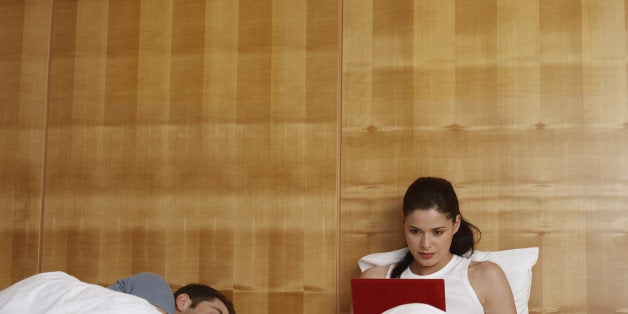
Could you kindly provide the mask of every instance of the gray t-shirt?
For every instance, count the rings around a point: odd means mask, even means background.
[[[164,310],[169,314],[174,314],[175,308],[175,302],[172,290],[166,281],[160,276],[154,273],[146,272],[142,272],[129,277],[128,278],[120,279],[115,284],[108,287],[109,289],[137,296],[146,299],[151,304]]]

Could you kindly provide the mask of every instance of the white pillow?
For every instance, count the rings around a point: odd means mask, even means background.
[[[536,264],[538,257],[539,247],[531,247],[525,248],[497,251],[475,251],[470,257],[474,261],[491,261],[499,265],[505,273],[512,290],[517,311],[518,314],[528,314],[528,303],[530,295],[532,276],[532,267]],[[362,258],[357,262],[362,272],[371,267],[376,266],[387,266],[401,261],[408,251],[407,247],[395,251],[380,253],[373,253]],[[468,254],[464,256],[469,258]]]
[[[532,267],[536,264],[538,257],[539,247],[533,247],[531,248],[526,248],[497,251],[476,251],[469,257],[475,261],[491,261],[499,265],[505,273],[512,290],[518,314],[528,314],[528,302],[530,297],[530,293],[532,278]]]
[[[36,313],[59,314],[79,313],[102,314],[130,313],[137,314],[159,314],[158,310],[144,299],[136,296],[111,290],[102,286],[85,283],[63,272],[49,272],[35,275],[22,280],[0,291],[0,314],[11,313]]]

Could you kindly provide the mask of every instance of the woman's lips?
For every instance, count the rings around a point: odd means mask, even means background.
[[[419,253],[422,258],[425,259],[429,259],[433,257],[434,255],[434,253]]]

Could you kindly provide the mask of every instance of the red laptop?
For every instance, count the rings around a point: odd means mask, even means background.
[[[397,306],[410,303],[421,303],[428,304],[446,312],[445,292],[444,279],[375,279],[355,278],[351,280],[353,314],[379,314]]]

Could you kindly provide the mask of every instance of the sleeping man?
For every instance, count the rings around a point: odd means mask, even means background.
[[[199,284],[189,284],[177,290],[173,296],[171,288],[164,279],[155,273],[143,272],[134,275],[130,277],[118,280],[115,284],[109,287],[109,289],[137,296],[143,298],[156,307],[163,313],[170,314],[177,314],[181,313],[190,314],[236,314],[231,302],[222,294],[216,290],[208,286]]]
[[[235,314],[232,303],[223,295],[208,286],[193,284],[185,286],[177,291],[173,296],[171,288],[162,277],[153,273],[140,273],[118,281],[108,288],[98,285],[83,282],[63,272],[57,271],[37,274],[22,280],[0,291],[0,314],[9,313],[46,313],[50,314],[83,313],[124,313],[145,314],[206,313]],[[175,295],[177,300],[175,306]]]

